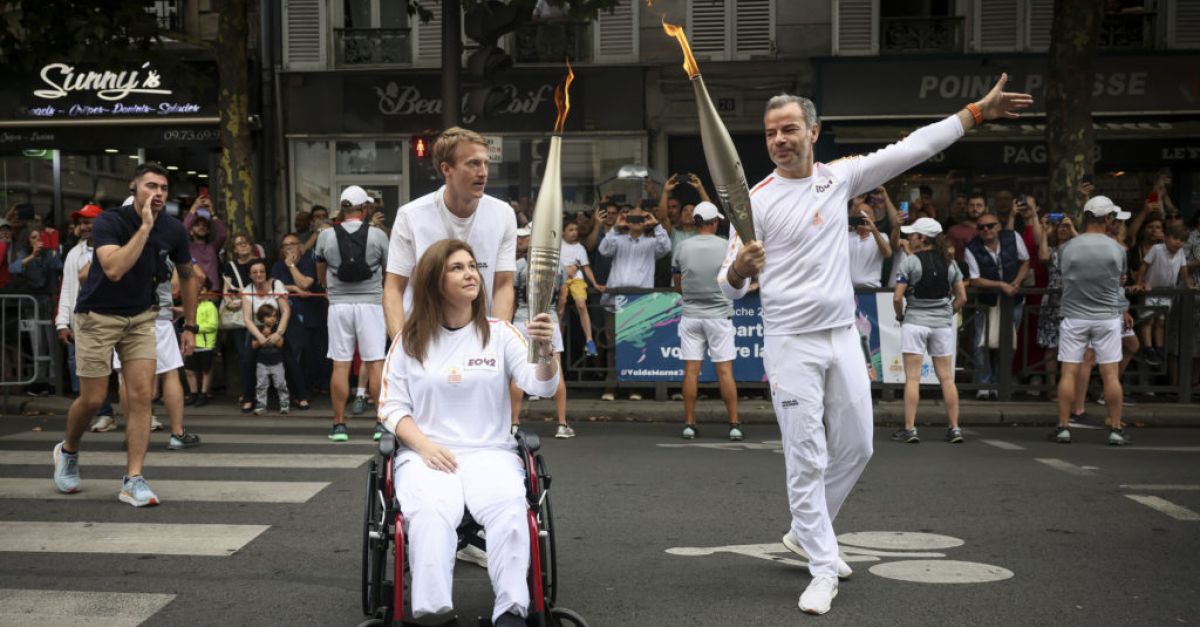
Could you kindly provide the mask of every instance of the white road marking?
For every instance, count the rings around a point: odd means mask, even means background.
[[[344,448],[348,446],[378,446],[370,437],[357,438],[345,443],[337,443],[330,441],[326,435],[313,433],[308,435],[284,434],[230,433],[205,433],[198,427],[191,425],[200,438],[202,444],[240,444],[255,445],[322,446]],[[0,441],[41,442],[51,442],[56,443],[62,440],[62,434],[56,431],[52,432],[23,432],[0,437]],[[121,432],[108,432],[104,433],[89,433],[84,436],[83,443],[105,442],[115,444],[124,441],[125,435]],[[159,449],[165,446],[170,436],[164,432],[153,435],[151,439],[151,450]]]
[[[764,442],[760,443],[746,442],[701,442],[679,443],[660,443],[655,445],[664,448],[703,448],[719,450],[739,451],[752,450],[766,450],[770,451],[781,452],[782,448],[782,441]]]
[[[1012,578],[1015,573],[1002,567],[981,563],[951,560],[903,560],[878,564],[870,567],[868,572],[885,578],[920,583],[945,584],[965,584],[994,582]]]
[[[290,503],[305,503],[327,486],[329,482],[212,481],[170,480],[154,480],[151,485],[157,496],[165,502],[185,501],[190,502]],[[118,486],[116,478],[102,484],[99,480],[86,482],[85,489],[75,494],[63,494],[54,489],[49,479],[41,478],[0,478],[0,498],[9,499],[113,500]]]
[[[1135,495],[1127,494],[1126,497],[1134,501],[1142,504],[1179,521],[1200,521],[1200,514],[1187,508],[1156,496],[1144,495]]]
[[[989,439],[982,439],[981,442],[1003,450],[1026,450],[1025,447],[1009,442],[1001,440]]]
[[[24,521],[0,521],[0,552],[98,553],[209,556],[230,556],[267,530],[269,525],[113,523]]]
[[[1200,491],[1200,485],[1178,484],[1124,484],[1118,487],[1124,489],[1146,491]]]
[[[837,536],[838,544],[884,551],[929,550],[941,550],[959,547],[965,544],[964,540],[954,537],[945,535],[919,532],[887,531],[845,533]]]
[[[357,468],[369,459],[371,455],[361,454],[337,455],[331,454],[256,454],[204,453],[188,451],[160,452],[153,451],[147,456],[146,467],[205,467],[346,469]],[[52,465],[51,451],[19,451],[0,451],[0,465],[44,465],[48,467]],[[80,456],[80,465],[84,473],[89,465],[126,467],[127,459],[125,452],[90,452],[84,449]]]
[[[1161,452],[1176,452],[1193,453],[1200,452],[1200,446],[1129,446],[1111,447],[1119,450]]]
[[[1076,476],[1093,476],[1093,472],[1060,459],[1054,458],[1036,458],[1037,461],[1050,467]]]
[[[34,590],[0,589],[0,624],[10,627],[65,627],[85,624],[91,627],[135,627],[150,618],[175,598],[173,594],[80,591],[76,590]]]

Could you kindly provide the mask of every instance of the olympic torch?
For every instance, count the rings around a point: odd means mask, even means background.
[[[569,107],[569,88],[575,77],[568,60],[568,75],[555,91],[555,101],[558,113],[545,164],[545,170],[532,217],[530,246],[528,252],[528,301],[530,319],[539,314],[549,312],[560,268],[563,202],[561,180],[561,158],[562,134]],[[531,342],[528,359],[531,363],[552,357],[552,348]]]
[[[684,68],[691,80],[695,96],[703,148],[707,164],[719,199],[733,227],[744,243],[756,239],[752,217],[749,190],[741,162],[728,131],[719,116],[711,100],[687,41],[682,27],[663,21],[663,29],[669,35],[677,39],[684,53]]]

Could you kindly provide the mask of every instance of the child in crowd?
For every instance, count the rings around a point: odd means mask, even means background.
[[[195,337],[195,348],[193,353],[185,358],[185,371],[189,389],[192,393],[186,404],[198,407],[206,405],[212,398],[211,390],[214,358],[214,350],[216,346],[219,323],[219,314],[216,303],[218,295],[209,289],[209,283],[206,278],[205,291],[201,292],[196,314],[196,324],[199,330]]]
[[[584,279],[584,275],[598,291],[603,292],[605,288],[597,282],[590,266],[587,251],[579,241],[579,229],[577,223],[569,222],[564,226],[560,257],[560,262],[568,278],[566,287],[575,306],[585,338],[585,350],[587,355],[594,357],[598,355],[596,344],[593,339],[591,322],[587,306],[587,283]]]
[[[1157,288],[1174,288],[1180,280],[1190,289],[1195,288],[1187,271],[1185,257],[1181,250],[1188,237],[1187,228],[1181,224],[1173,224],[1165,230],[1165,240],[1151,247],[1143,260],[1143,264],[1137,274],[1137,286],[1139,291],[1147,291]],[[1149,365],[1159,365],[1166,359],[1165,338],[1166,318],[1171,309],[1172,297],[1164,295],[1146,295],[1143,302],[1143,309],[1140,315],[1144,322],[1140,330],[1143,349],[1143,358]]]
[[[260,342],[256,339],[251,339],[251,345],[256,351],[256,404],[254,410],[255,415],[261,415],[266,412],[268,388],[273,384],[279,398],[281,414],[287,414],[289,410],[289,397],[283,363],[283,353],[284,339],[277,332],[279,318],[277,309],[272,304],[263,304],[256,312],[258,328],[267,341]]]

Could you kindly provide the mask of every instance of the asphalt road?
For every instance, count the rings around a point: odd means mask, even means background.
[[[836,523],[845,558],[857,572],[841,586],[831,614],[818,618],[800,614],[796,600],[809,579],[803,564],[778,543],[788,521],[777,429],[752,425],[743,444],[729,444],[715,426],[692,444],[678,440],[676,424],[583,424],[576,440],[545,440],[544,450],[552,473],[561,575],[560,604],[575,609],[596,625],[788,625],[816,621],[829,625],[1175,625],[1200,623],[1200,429],[1142,429],[1133,447],[1109,448],[1101,431],[1075,431],[1074,445],[1047,443],[1043,428],[973,428],[965,445],[946,445],[930,427],[921,445],[893,444],[886,429],[876,430],[876,455]],[[120,435],[87,436],[81,463],[85,492],[57,499],[50,480],[50,450],[64,422],[61,417],[6,417],[0,424],[0,625],[73,624],[71,616],[91,617],[81,625],[356,625],[359,621],[359,552],[365,461],[371,453],[365,421],[348,445],[329,444],[324,421],[297,417],[287,421],[232,417],[195,419],[190,428],[210,440],[195,450],[166,453],[164,435],[157,434],[146,474],[165,504],[140,511],[119,503]],[[490,591],[485,570],[460,563],[456,577],[456,605],[464,618],[490,614]],[[548,439],[549,423],[531,425]]]

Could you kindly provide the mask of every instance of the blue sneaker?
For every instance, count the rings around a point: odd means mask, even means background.
[[[80,478],[78,466],[78,453],[70,454],[63,451],[64,442],[60,442],[53,448],[54,473],[53,478],[55,486],[60,492],[70,494],[80,491]]]
[[[121,491],[119,495],[119,501],[138,507],[154,506],[159,504],[159,500],[150,488],[148,484],[140,474],[132,477],[124,477]]]
[[[598,351],[595,342],[592,340],[588,340],[585,345],[585,351],[587,356],[594,357],[598,356]]]
[[[366,411],[366,399],[362,396],[356,396],[351,405],[350,411],[354,415],[360,415]]]

